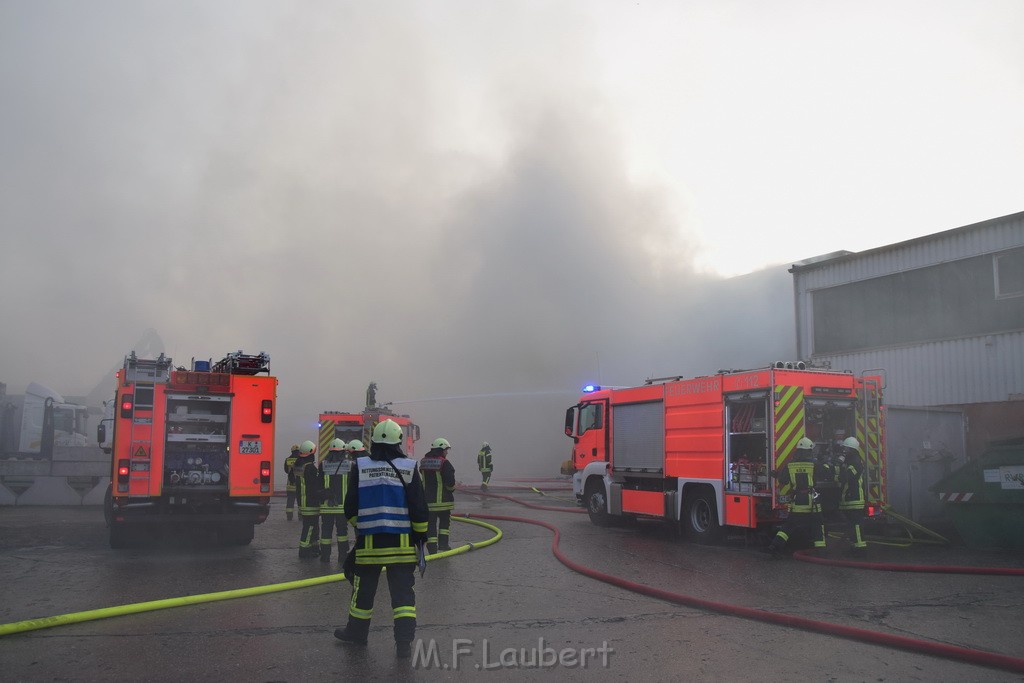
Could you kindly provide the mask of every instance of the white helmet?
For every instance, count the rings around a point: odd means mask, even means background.
[[[373,430],[371,439],[373,443],[396,444],[400,444],[402,440],[402,429],[396,422],[390,419],[385,419],[377,424]]]
[[[300,446],[299,451],[304,455],[314,454],[316,451],[316,445],[312,441],[306,440]]]
[[[345,450],[346,445],[344,441],[340,439],[336,438],[331,442],[329,447],[329,451],[341,451]]]
[[[847,438],[842,442],[842,447],[849,448],[855,450],[859,450],[860,446],[859,442],[856,438],[851,436]]]
[[[796,447],[799,450],[813,450],[815,445],[811,439],[805,437],[800,439]]]
[[[347,450],[354,452],[361,452],[366,450],[365,446],[361,440],[354,439],[347,444]]]
[[[432,442],[431,447],[433,449],[449,449],[451,446],[447,439],[443,438],[437,438]]]

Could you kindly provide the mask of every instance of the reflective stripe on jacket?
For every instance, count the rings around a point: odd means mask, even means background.
[[[430,511],[439,511],[452,510],[454,506],[455,473],[452,464],[442,455],[428,455],[420,461],[419,466],[424,486],[427,504]]]
[[[404,486],[394,469],[399,471],[407,483],[412,481],[416,463],[407,457],[397,458],[390,461],[372,459],[366,455],[357,459],[358,479],[358,509],[357,528],[361,534],[372,534],[379,533],[402,534],[408,533],[412,530]]]

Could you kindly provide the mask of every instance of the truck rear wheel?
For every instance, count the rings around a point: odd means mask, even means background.
[[[245,523],[224,524],[219,530],[218,535],[218,540],[224,545],[242,546],[250,544],[254,537],[254,525]]]
[[[724,531],[718,521],[717,507],[713,494],[710,490],[705,489],[694,492],[687,496],[684,520],[685,531],[689,540],[702,544],[711,544],[720,540]]]
[[[591,522],[597,526],[604,527],[610,526],[613,520],[607,511],[607,499],[603,484],[599,482],[588,484],[584,498],[586,506]]]
[[[112,484],[109,484],[106,490],[103,503],[103,510],[105,523],[108,528],[112,526],[113,520],[112,486]]]

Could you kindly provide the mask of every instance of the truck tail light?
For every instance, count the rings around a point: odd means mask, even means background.
[[[121,398],[120,409],[120,414],[122,418],[128,418],[132,417],[132,411],[134,402],[132,394],[126,394]]]
[[[273,419],[273,401],[268,399],[262,401],[261,410],[261,423],[270,423]]]
[[[270,492],[271,464],[269,461],[262,461],[260,464],[260,492]]]
[[[117,488],[118,492],[127,492],[129,489],[130,464],[128,459],[121,459],[118,461],[117,474]]]

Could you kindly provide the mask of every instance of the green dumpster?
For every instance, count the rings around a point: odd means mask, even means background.
[[[966,545],[976,547],[1024,548],[1024,444],[991,448],[980,457],[968,463],[930,487],[944,503],[954,525]]]

